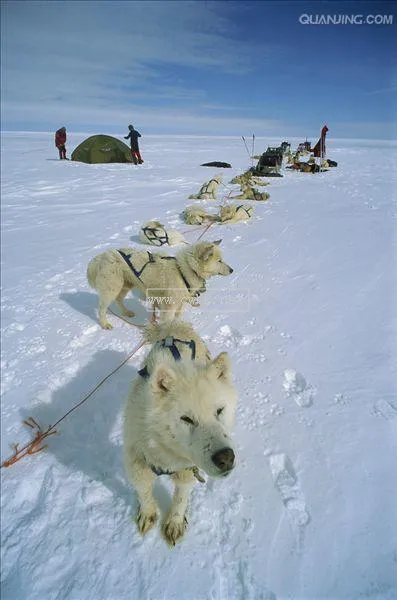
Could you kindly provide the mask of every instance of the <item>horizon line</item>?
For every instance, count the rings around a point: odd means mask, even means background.
[[[205,139],[241,139],[243,135],[210,135],[182,133],[178,134],[172,134],[160,133],[158,134],[145,134],[144,137],[147,138],[163,137],[172,138],[178,138],[185,137]],[[397,142],[397,138],[374,138],[352,137],[328,137],[327,142],[342,140],[353,140],[387,142]],[[16,133],[19,134],[39,134],[54,135],[56,131],[28,130],[4,130],[0,129],[0,135]],[[90,137],[96,135],[108,135],[111,137],[118,135],[123,136],[125,132],[107,133],[96,133],[84,131],[75,131],[71,132],[67,130],[70,135],[89,135]],[[267,135],[256,135],[255,133],[244,136],[250,138],[254,135],[256,139],[266,139],[278,137],[284,137],[277,134]],[[309,136],[295,136],[289,136],[289,140],[300,140],[304,137],[306,138]],[[285,137],[284,135],[285,141],[289,141]],[[318,137],[316,134],[313,139]]]

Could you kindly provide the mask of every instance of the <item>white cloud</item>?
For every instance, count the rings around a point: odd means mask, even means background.
[[[152,109],[133,104],[119,108],[115,111],[111,106],[90,106],[81,102],[77,98],[66,105],[57,101],[49,101],[46,105],[46,121],[57,126],[61,122],[67,125],[69,130],[88,131],[94,131],[98,133],[108,133],[123,131],[128,123],[133,123],[143,133],[163,132],[168,131],[172,133],[200,133],[204,135],[244,135],[256,132],[260,135],[267,135],[284,132],[288,130],[287,126],[275,120],[265,120],[252,117],[238,117],[219,115],[203,115],[195,108],[180,110],[173,108]],[[12,103],[7,109],[10,121],[16,119],[23,109],[27,122],[36,123],[41,129],[42,107],[40,103]]]
[[[106,126],[132,112],[147,114],[147,107],[162,104],[169,107],[176,103],[186,106],[195,106],[197,112],[203,113],[200,104],[220,109],[222,105],[206,88],[205,71],[240,76],[250,70],[252,49],[249,44],[240,45],[237,53],[230,22],[220,14],[219,5],[209,2],[5,2],[2,23],[2,73],[3,77],[2,96],[3,122],[6,126],[31,122],[32,126],[59,119],[61,115],[69,115],[69,120],[80,124],[83,117],[93,123],[101,115]],[[150,122],[162,121],[156,110],[150,112]]]
[[[200,1],[112,1],[22,2],[18,0],[2,3],[2,127],[8,129],[51,129],[61,122],[76,130],[122,130],[127,122],[133,122],[150,132],[163,131],[233,134],[237,131],[261,131],[265,134],[280,131],[280,135],[300,135],[299,126],[306,127],[305,118],[312,122],[311,105],[299,106],[300,124],[296,120],[296,107],[284,101],[285,111],[292,107],[289,125],[271,118],[272,113],[280,114],[279,106],[267,102],[266,92],[274,79],[279,81],[279,66],[283,64],[283,74],[292,86],[299,71],[299,64],[288,72],[292,54],[281,46],[251,40],[249,36],[238,40],[233,14],[236,10],[240,19],[244,18],[244,3]],[[259,113],[271,117],[263,120],[256,117]],[[374,90],[373,94],[382,95],[386,90]]]
[[[379,89],[367,92],[366,91],[366,95],[376,95],[381,94],[396,93],[397,91],[397,85],[391,85],[391,86],[384,88]]]

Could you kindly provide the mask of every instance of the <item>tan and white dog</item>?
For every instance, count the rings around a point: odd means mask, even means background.
[[[247,184],[263,186],[269,185],[268,181],[261,179],[263,178],[253,176],[251,171],[247,171],[242,174],[236,176],[231,180],[230,184],[239,184],[237,185]]]
[[[168,229],[166,230],[163,224],[158,221],[149,221],[141,227],[139,236],[142,243],[152,245],[157,247],[166,246],[174,246],[183,243],[187,243],[182,233],[176,230]]]
[[[219,220],[217,215],[213,215],[207,212],[203,209],[198,206],[189,206],[182,212],[182,217],[187,224],[195,225],[199,225],[204,224],[215,222]]]
[[[247,221],[252,218],[254,210],[252,206],[243,204],[239,205],[227,204],[228,205],[221,206],[219,214],[221,222],[225,224],[228,223],[234,223]]]
[[[235,466],[235,453],[231,437],[234,421],[237,393],[232,381],[230,361],[227,353],[223,352],[212,359],[204,342],[187,322],[174,321],[160,325],[151,325],[146,328],[145,339],[152,347],[131,387],[126,403],[124,421],[124,461],[127,474],[138,495],[139,505],[136,520],[139,531],[143,536],[152,528],[158,517],[158,509],[152,493],[152,486],[157,476],[165,474],[170,475],[175,485],[172,504],[162,524],[162,534],[168,544],[173,547],[184,535],[187,525],[186,512],[190,494],[195,477],[202,481],[197,469],[205,471],[211,477],[221,478],[230,474]]]
[[[260,192],[253,187],[250,183],[241,183],[241,194],[233,198],[240,199],[256,201],[265,201],[270,198],[270,194],[267,192]]]
[[[209,199],[216,200],[216,194],[219,186],[222,181],[222,175],[216,175],[209,181],[203,184],[198,194],[196,195],[190,195],[188,199],[198,199],[207,200]]]
[[[206,290],[206,281],[211,277],[217,275],[230,275],[234,270],[223,261],[219,245],[221,240],[214,242],[201,242],[185,248],[174,257],[161,253],[152,253],[132,248],[111,249],[94,257],[87,266],[87,277],[89,285],[98,291],[99,297],[99,322],[104,329],[111,329],[112,325],[107,321],[106,312],[111,303],[115,301],[124,316],[133,317],[135,313],[127,309],[124,304],[125,295],[135,287],[145,294],[148,302],[159,311],[161,320],[166,321],[181,317],[183,313],[185,303],[198,304],[194,299]]]

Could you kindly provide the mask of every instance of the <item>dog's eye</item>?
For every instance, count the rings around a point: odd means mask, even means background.
[[[224,407],[217,409],[216,413],[218,417],[219,416],[222,414],[222,413],[224,409]]]
[[[190,417],[186,416],[182,416],[181,419],[182,420],[191,425],[194,425],[194,422]]]

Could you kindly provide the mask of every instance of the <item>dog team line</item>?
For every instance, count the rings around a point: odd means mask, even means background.
[[[182,321],[185,303],[198,306],[197,298],[206,291],[207,280],[215,276],[228,276],[234,271],[223,259],[219,240],[212,242],[198,242],[181,250],[173,257],[161,252],[150,252],[128,247],[108,250],[94,257],[87,266],[87,278],[89,285],[97,291],[99,303],[98,309],[100,325],[105,329],[112,329],[106,313],[114,300],[124,318],[135,314],[124,305],[124,297],[135,287],[145,296],[159,319],[143,328],[144,340],[151,348],[132,383],[125,406],[123,432],[124,462],[127,475],[137,494],[139,502],[136,521],[139,532],[144,535],[154,526],[158,517],[158,509],[151,489],[158,475],[169,474],[174,484],[172,503],[161,525],[162,536],[171,547],[183,538],[187,525],[187,505],[195,478],[201,480],[199,469],[211,476],[220,478],[229,475],[235,467],[235,453],[231,436],[233,429],[237,399],[237,391],[233,383],[229,356],[225,351],[213,358],[202,339],[189,323]],[[166,235],[156,235],[156,229],[162,227],[160,223],[151,221],[141,231],[141,242],[162,245],[170,240]],[[225,214],[225,220],[232,217],[236,220],[249,218],[252,213],[241,205],[232,214]],[[212,197],[219,179],[215,178],[197,196]],[[175,236],[178,242],[183,243],[185,239]]]

